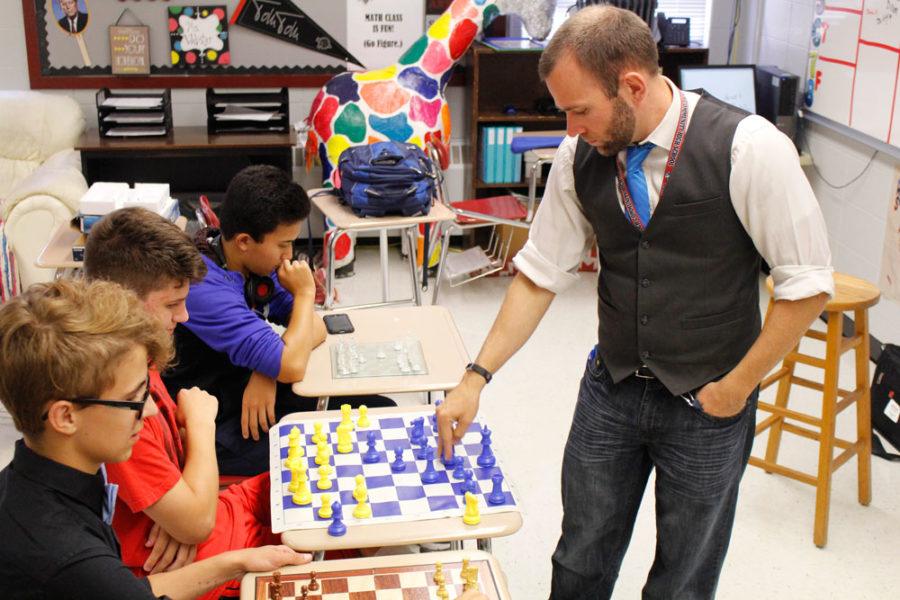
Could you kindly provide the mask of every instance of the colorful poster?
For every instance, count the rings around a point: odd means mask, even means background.
[[[879,286],[885,297],[900,302],[900,168],[895,173],[896,186],[886,217],[886,228],[883,252],[882,265]]]
[[[289,0],[243,0],[232,16],[231,23],[243,26],[263,34],[349,62],[362,66],[342,45]]]
[[[228,49],[228,32],[225,6],[169,6],[167,10],[171,49],[171,61],[173,66],[188,68],[230,64],[230,55]]]

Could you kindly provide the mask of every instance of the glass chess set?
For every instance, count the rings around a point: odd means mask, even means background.
[[[351,336],[330,345],[332,376],[335,379],[369,377],[389,377],[426,375],[428,371],[420,341],[410,336],[392,341],[359,343]]]

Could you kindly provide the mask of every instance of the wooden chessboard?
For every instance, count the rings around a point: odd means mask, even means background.
[[[452,600],[463,592],[463,582],[460,576],[463,559],[469,559],[469,568],[478,567],[478,589],[492,600],[511,600],[504,576],[497,561],[489,554],[478,551],[451,551],[317,562],[280,570],[282,600],[300,600],[301,587],[308,584],[311,571],[315,571],[320,590],[308,594],[309,600],[430,600],[436,597],[437,586],[433,580],[436,563],[441,562],[446,582],[445,587]],[[269,600],[269,583],[274,580],[271,573],[249,573],[243,577],[241,587],[241,600]]]

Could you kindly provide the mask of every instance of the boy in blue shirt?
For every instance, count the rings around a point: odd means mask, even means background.
[[[201,283],[192,284],[186,301],[190,319],[175,329],[178,363],[162,377],[173,398],[181,388],[199,387],[219,399],[216,435],[216,452],[221,474],[252,475],[268,470],[268,444],[259,438],[286,413],[315,409],[316,400],[294,395],[290,385],[303,379],[311,351],[325,339],[326,331],[321,318],[314,313],[315,283],[307,262],[292,260],[293,244],[310,209],[309,197],[283,170],[267,165],[253,165],[242,170],[231,181],[219,212],[220,230],[202,230],[195,241],[209,270]],[[347,399],[350,405],[391,406],[391,400],[375,396]],[[267,322],[287,327],[280,337]]]

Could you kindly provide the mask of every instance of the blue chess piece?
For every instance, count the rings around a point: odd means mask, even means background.
[[[502,486],[503,476],[496,472],[491,478],[493,485],[492,491],[488,496],[487,500],[490,505],[500,505],[506,503],[506,497],[502,490]]]
[[[434,483],[438,478],[438,474],[434,466],[434,449],[430,447],[426,446],[426,458],[425,456],[426,464],[425,470],[421,475],[422,483]]]
[[[368,448],[362,457],[363,463],[370,464],[380,462],[380,456],[376,448],[376,433],[370,430],[367,434],[367,440]]]
[[[451,445],[451,453],[449,459],[443,456],[441,457],[442,463],[446,469],[451,469],[455,466],[456,462],[455,449]]]
[[[332,504],[332,522],[328,528],[328,534],[334,537],[339,537],[345,535],[347,530],[346,525],[343,523],[342,506],[339,501],[334,501]]]
[[[492,452],[491,445],[492,444],[491,437],[492,431],[485,425],[481,431],[482,435],[481,445],[482,443],[482,451],[477,460],[478,465],[483,468],[488,468],[493,467],[496,463],[496,459]]]
[[[403,472],[406,468],[406,464],[402,456],[404,450],[400,447],[396,447],[394,450],[395,457],[394,461],[390,465],[392,472]]]
[[[424,417],[419,417],[412,420],[412,430],[410,439],[413,444],[417,445],[421,445],[421,442],[425,440],[424,431]]]
[[[452,477],[456,480],[461,480],[465,479],[464,461],[462,456],[457,456],[455,462],[455,467],[452,473]]]
[[[419,447],[414,453],[417,460],[425,460],[427,455],[427,450],[429,447],[427,439],[423,438],[417,444]]]
[[[474,472],[470,469],[466,469],[464,473],[465,480],[463,482],[461,490],[463,494],[470,492],[477,495],[477,486],[474,477]]]

